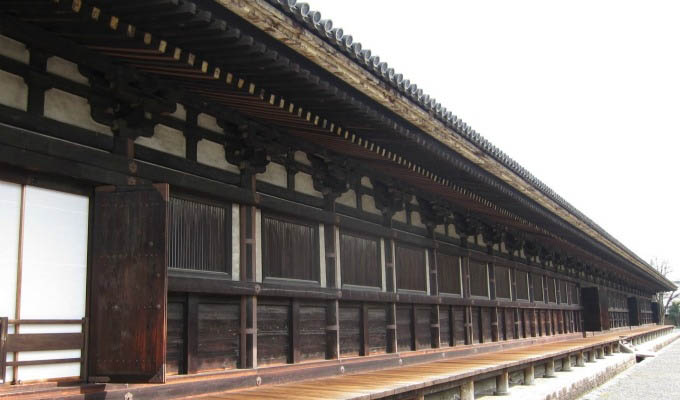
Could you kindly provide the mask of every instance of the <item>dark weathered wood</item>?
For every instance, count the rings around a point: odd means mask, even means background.
[[[6,344],[8,333],[8,317],[0,317],[0,379],[4,382],[6,374],[6,369],[7,349]]]
[[[394,353],[398,351],[397,323],[397,311],[395,303],[388,303],[387,308],[387,324],[386,331],[387,353]]]
[[[341,232],[340,237],[340,256],[342,272],[341,275],[343,285],[354,285],[374,287],[381,287],[380,246],[379,238],[345,232]]]
[[[91,296],[91,313],[89,365],[90,377],[107,377],[111,380],[165,382],[167,282],[167,249],[169,188],[166,183],[150,186],[126,187],[103,187],[96,190],[94,207],[93,258],[92,285],[95,296]]]
[[[257,208],[249,205],[240,205],[239,209],[240,213],[239,219],[240,225],[240,280],[245,281],[254,282],[256,279],[256,253],[257,249],[256,226],[256,220]]]
[[[318,232],[318,224],[312,224],[308,222],[279,216],[262,215],[262,268],[263,278],[285,278],[319,282]]]
[[[339,317],[339,300],[332,300],[327,302],[326,338],[326,358],[331,360],[338,359],[340,356]]]
[[[47,351],[58,350],[81,349],[83,340],[82,333],[50,333],[46,334],[8,334],[6,340],[6,352],[32,351]]]
[[[425,266],[425,253],[424,249],[410,246],[406,246],[398,243],[395,247],[395,253],[397,289],[405,289],[425,292],[427,288],[426,280],[428,279]]]
[[[361,344],[360,355],[365,356],[370,355],[369,332],[369,311],[367,303],[361,303],[361,318],[360,322],[361,326]]]
[[[290,333],[289,337],[290,343],[290,363],[297,363],[301,361],[300,336],[300,304],[299,300],[295,298],[291,300],[290,321]]]

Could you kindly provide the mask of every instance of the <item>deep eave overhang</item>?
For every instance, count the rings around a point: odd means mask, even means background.
[[[646,273],[670,291],[677,287],[652,267],[543,184],[480,136],[469,129],[462,131],[453,126],[449,126],[431,111],[406,96],[375,73],[348,56],[309,27],[310,23],[299,22],[294,17],[294,9],[287,12],[264,0],[243,1],[235,0],[213,0],[291,49],[410,123],[424,133],[437,140],[479,167],[509,185],[516,190],[620,256]]]

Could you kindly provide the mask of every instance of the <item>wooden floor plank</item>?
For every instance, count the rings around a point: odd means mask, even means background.
[[[242,400],[255,398],[266,400],[325,400],[370,399],[424,388],[435,384],[458,380],[481,373],[499,371],[512,366],[531,363],[540,363],[553,358],[561,358],[610,343],[623,336],[656,330],[653,327],[645,327],[640,329],[608,333],[596,336],[566,340],[562,342],[542,343],[530,345],[524,347],[463,356],[401,367],[339,376],[279,385],[270,385],[233,392],[218,393],[200,398],[211,400]]]

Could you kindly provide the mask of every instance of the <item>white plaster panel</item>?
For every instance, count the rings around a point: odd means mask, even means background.
[[[473,236],[468,236],[467,239],[468,243],[472,244],[476,244],[475,239],[475,237]]]
[[[77,64],[56,56],[52,56],[47,59],[46,64],[46,71],[69,80],[89,86],[89,82],[88,78],[80,73]]]
[[[15,318],[19,236],[20,236],[21,192],[21,185],[0,181],[0,227],[0,273],[0,315],[11,319]],[[5,377],[0,376],[0,382],[11,382],[13,378],[13,367],[7,367]],[[14,361],[13,354],[7,353],[7,361]],[[14,325],[10,325],[7,333],[14,333]]]
[[[10,73],[2,70],[0,70],[0,104],[25,111],[27,110],[28,92],[28,87],[22,77]]]
[[[256,212],[255,230],[256,242],[256,282],[262,282],[262,273],[263,275],[262,266],[262,221],[261,210],[257,209]]]
[[[307,194],[312,196],[322,198],[323,194],[314,189],[313,184],[313,180],[311,175],[303,172],[299,172],[295,174],[295,190],[301,193]]]
[[[426,293],[430,294],[430,274],[429,269],[430,271],[429,260],[429,253],[426,249],[425,252],[425,266],[426,280],[425,278],[426,284]]]
[[[226,161],[225,150],[223,145],[202,138],[197,144],[197,162],[217,168],[239,174],[240,172],[239,167]]]
[[[274,162],[270,162],[267,166],[265,172],[260,174],[257,174],[256,179],[265,182],[282,187],[287,187],[287,172],[285,166]]]
[[[449,237],[458,238],[459,238],[459,236],[456,231],[455,226],[454,224],[448,224],[448,233],[447,233]]]
[[[79,319],[85,316],[85,306],[88,223],[89,199],[87,197],[28,186],[26,190],[25,221],[21,306],[21,319]],[[19,367],[19,376],[22,380],[45,379],[70,376],[80,376],[80,367],[78,363],[73,364]],[[19,354],[19,360],[31,360],[79,357],[79,350],[65,350],[44,352],[23,352]],[[79,332],[81,328],[77,325],[22,325],[21,333]]]
[[[295,151],[294,154],[294,160],[304,165],[311,166],[311,163],[306,153],[301,151]]]
[[[240,280],[240,209],[238,204],[232,204],[232,220],[231,218],[232,227],[232,280]]]
[[[163,152],[184,158],[186,149],[186,141],[182,132],[178,130],[158,123],[154,128],[154,133],[152,137],[140,137],[135,140],[135,143]]]
[[[350,189],[342,194],[336,199],[336,203],[344,205],[349,207],[356,208],[357,206],[356,198],[356,194],[354,190]]]
[[[200,113],[197,117],[197,125],[202,128],[213,131],[219,133],[224,133],[223,129],[219,126],[215,117],[204,113]]]
[[[380,210],[377,209],[375,203],[374,199],[372,196],[363,194],[361,197],[363,211],[375,214],[381,214]]]
[[[380,251],[381,259],[380,257],[381,267],[381,284],[382,282],[381,288],[384,293],[386,290],[386,270],[385,249],[385,242],[383,238],[381,238],[380,241]]]
[[[92,119],[90,106],[87,99],[76,95],[52,88],[45,92],[44,113],[45,117],[93,131],[108,135],[112,135],[111,127],[98,123]]]
[[[395,221],[401,222],[403,223],[407,223],[406,212],[405,210],[402,210],[394,213],[392,219]]]
[[[22,43],[8,37],[0,35],[0,54],[7,57],[23,63],[28,65],[30,58],[30,54],[25,45]]]
[[[324,233],[325,228],[324,224],[319,224],[319,229],[318,233],[319,243],[318,243],[320,251],[319,251],[320,281],[320,287],[327,287],[326,268],[325,241],[325,231]]]
[[[336,284],[338,288],[342,287],[341,261],[340,244],[340,229],[337,225],[334,228],[335,235],[334,233],[335,248],[336,266],[335,272],[336,274]]]
[[[507,255],[508,251],[506,247],[504,242],[501,242],[500,245],[500,249],[502,253],[506,253]]]
[[[486,244],[483,238],[483,236],[481,233],[477,235],[477,244],[481,246],[486,246]]]
[[[414,226],[423,228],[426,226],[422,223],[420,213],[417,211],[413,211],[411,214],[411,224]]]
[[[439,234],[444,235],[446,234],[445,225],[441,224],[443,225],[437,225],[435,228],[435,232]]]
[[[21,192],[21,185],[0,181],[0,224],[0,267],[0,316],[7,317],[11,319],[15,319],[16,294],[18,255],[19,238],[20,232]]]
[[[369,188],[373,188],[373,186],[369,177],[365,176],[361,177],[361,185]]]
[[[181,104],[177,103],[175,111],[172,113],[168,113],[167,115],[178,119],[184,121],[186,120],[186,108]]]

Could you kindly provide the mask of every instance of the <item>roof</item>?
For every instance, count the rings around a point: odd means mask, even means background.
[[[558,205],[619,248],[636,261],[637,266],[658,277],[672,288],[673,283],[658,273],[654,268],[568,202],[547,185],[493,144],[441,103],[418,87],[418,85],[393,68],[375,52],[362,46],[361,42],[339,27],[334,27],[331,19],[324,18],[320,11],[312,10],[309,4],[295,0],[265,0],[297,21],[326,43],[350,58],[382,83],[397,91],[407,98],[415,105],[443,124],[451,131],[451,135],[459,135],[522,179]]]

